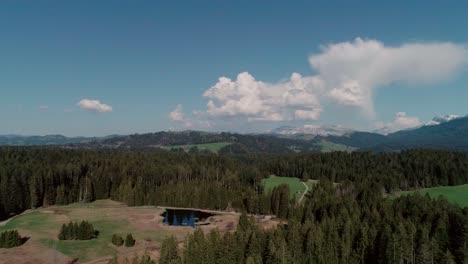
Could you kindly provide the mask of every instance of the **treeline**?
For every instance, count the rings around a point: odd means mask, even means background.
[[[258,155],[266,153],[294,153],[290,146],[295,146],[296,149],[307,150],[318,149],[314,141],[310,141],[281,138],[271,135],[249,135],[223,132],[221,133],[212,133],[197,131],[165,132],[161,132],[141,134],[136,134],[125,136],[118,136],[106,139],[93,141],[86,143],[73,144],[69,146],[80,148],[102,149],[135,150],[146,150],[155,149],[155,146],[171,146],[197,144],[216,143],[231,143],[220,150],[220,153],[232,155]],[[166,151],[161,148],[157,151]]]
[[[391,192],[399,189],[406,190],[417,188],[427,188],[435,186],[445,186],[460,185],[468,183],[468,159],[465,153],[431,150],[412,150],[399,153],[382,153],[376,154],[369,152],[355,152],[351,153],[337,152],[318,154],[297,154],[272,157],[262,163],[262,171],[267,171],[275,175],[305,179],[327,179],[333,182],[351,181],[356,182],[373,182],[381,184],[384,191]]]
[[[136,205],[159,205],[216,209],[234,208],[255,213],[279,213],[279,208],[276,203],[286,204],[285,200],[264,191],[261,182],[264,177],[271,174],[308,179],[327,179],[333,182],[373,182],[383,192],[391,192],[398,189],[407,189],[440,185],[454,185],[468,183],[468,160],[465,154],[440,151],[407,151],[400,153],[385,153],[381,154],[363,153],[294,154],[261,157],[241,156],[234,157],[198,154],[176,153],[164,153],[149,151],[136,152],[93,150],[77,150],[58,148],[32,147],[0,147],[0,220],[30,208],[79,202],[88,202],[98,199],[112,199],[124,202],[131,206]]]
[[[70,222],[67,224],[63,224],[60,230],[58,237],[59,240],[88,240],[92,239],[97,236],[96,235],[97,231],[94,228],[92,224],[87,221],[82,221],[82,222],[78,224],[78,222]]]
[[[57,204],[67,204],[77,202],[88,202],[98,199],[106,199],[110,198],[124,202],[131,206],[136,205],[154,204],[178,206],[194,206],[203,208],[222,209],[229,207],[241,208],[245,199],[256,194],[250,182],[243,180],[240,175],[244,169],[237,161],[227,158],[208,155],[192,155],[181,153],[133,152],[74,150],[54,148],[26,148],[4,147],[0,149],[0,219],[23,211],[27,209]],[[190,198],[184,193],[191,193]]]
[[[288,216],[288,224],[269,230],[264,230],[258,227],[254,220],[243,214],[236,232],[222,235],[215,230],[205,236],[201,230],[197,230],[186,238],[183,249],[179,249],[177,241],[173,238],[168,238],[162,243],[160,263],[221,264],[247,263],[251,264],[266,263],[318,263],[323,264],[348,263],[391,264],[404,263],[414,264],[419,263],[464,263],[466,244],[468,240],[468,208],[463,209],[450,205],[446,200],[433,200],[427,196],[407,196],[392,200],[384,198],[374,185],[348,186],[340,185],[334,188],[331,183],[323,182],[311,191],[303,205],[292,208]]]
[[[17,230],[8,230],[1,233],[0,234],[0,248],[11,248],[19,246],[23,244],[24,238],[22,238],[19,234]]]

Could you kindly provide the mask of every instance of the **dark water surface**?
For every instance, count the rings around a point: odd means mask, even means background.
[[[194,227],[197,226],[197,223],[204,220],[213,215],[213,214],[196,210],[178,209],[167,209],[162,215],[164,218],[164,223],[173,226],[190,226]]]

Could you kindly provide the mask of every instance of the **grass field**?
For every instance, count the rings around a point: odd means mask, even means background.
[[[340,151],[351,152],[355,150],[355,148],[348,146],[340,144],[333,143],[325,140],[323,140],[319,142],[318,145],[320,148],[321,152],[327,152]]]
[[[441,187],[430,188],[413,191],[406,191],[398,193],[397,195],[406,195],[411,194],[417,192],[423,195],[427,193],[432,197],[436,198],[440,196],[444,196],[450,203],[456,204],[462,207],[468,207],[468,183],[467,185]]]
[[[290,191],[290,192],[291,198],[294,194],[297,201],[302,195],[306,188],[301,180],[297,178],[285,177],[280,177],[272,175],[271,176],[263,180],[264,187],[266,191],[271,191],[273,188],[282,184],[288,184]]]
[[[163,213],[165,209],[152,206],[129,207],[122,203],[110,200],[100,200],[90,203],[79,203],[62,206],[53,206],[27,211],[20,215],[0,223],[0,231],[17,229],[21,236],[30,238],[21,246],[9,249],[0,248],[0,263],[82,263],[90,261],[94,264],[104,264],[115,255],[123,262],[126,258],[130,259],[137,255],[148,254],[154,259],[158,259],[161,242],[169,235],[175,236],[178,241],[182,241],[188,234],[193,232],[194,228],[179,226],[169,226],[163,223]],[[84,220],[89,221],[99,233],[98,237],[90,240],[82,241],[75,240],[63,241],[58,240],[58,234],[63,223]],[[203,224],[198,227],[206,234],[215,229],[221,232],[231,231],[237,225],[240,214],[232,212],[223,212],[217,211],[209,218],[204,220]],[[124,246],[116,247],[111,242],[112,235],[117,234],[124,238],[130,232],[136,240],[136,246],[129,248]],[[272,227],[279,223],[273,220],[260,223],[264,227]]]
[[[187,152],[193,147],[197,147],[200,150],[206,150],[210,151],[214,153],[218,153],[219,150],[226,146],[230,145],[232,143],[226,142],[218,142],[214,143],[198,144],[179,145],[169,146],[165,146],[162,148],[169,150],[178,149],[182,149]]]
[[[80,262],[87,261],[98,258],[102,256],[113,255],[116,251],[115,247],[110,243],[112,235],[115,233],[124,237],[127,233],[132,233],[136,240],[149,240],[157,242],[161,242],[167,234],[169,234],[167,230],[152,228],[155,224],[155,220],[162,211],[154,207],[127,207],[115,202],[108,200],[94,202],[90,204],[75,204],[67,206],[56,206],[31,212],[12,219],[3,226],[0,226],[0,231],[12,229],[17,229],[20,233],[29,236],[33,243],[40,244],[44,246],[58,251],[74,259],[78,259]],[[99,231],[99,236],[95,239],[84,241],[60,241],[56,238],[62,224],[71,221],[87,220],[92,223],[95,229]]]

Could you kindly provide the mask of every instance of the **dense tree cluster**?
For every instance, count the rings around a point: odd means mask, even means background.
[[[271,205],[270,212],[280,218],[286,218],[288,214],[288,210],[290,206],[290,190],[288,185],[287,184],[283,184],[273,188],[273,189],[270,196],[271,196],[271,200],[270,205]],[[291,201],[291,204],[294,204],[294,201]]]
[[[223,132],[221,133],[211,133],[199,131],[193,131],[167,132],[161,131],[161,132],[112,137],[107,139],[93,141],[86,143],[73,144],[72,146],[79,148],[106,149],[142,150],[155,149],[155,146],[166,146],[164,147],[196,144],[217,143],[230,143],[219,151],[224,154],[236,155],[274,153],[293,153],[291,146],[299,150],[308,150],[319,149],[314,141],[292,139],[279,137],[272,135],[253,135],[230,133]],[[175,151],[184,151],[176,147],[171,150]],[[210,151],[201,151],[208,154]],[[162,148],[157,151],[164,151]],[[194,149],[193,152],[198,152]]]
[[[430,151],[416,150],[399,153],[385,153],[379,154],[363,153],[294,154],[260,157],[240,156],[235,158],[223,156],[181,153],[137,152],[76,150],[53,148],[19,147],[0,147],[0,219],[19,213],[27,209],[56,204],[65,204],[111,198],[132,205],[159,205],[219,209],[234,208],[255,213],[277,213],[277,202],[286,203],[272,194],[263,192],[261,181],[266,175],[274,174],[305,179],[327,179],[334,182],[373,182],[378,184],[377,188],[389,192],[400,189],[405,190],[413,188],[461,184],[468,183],[468,159],[465,154],[441,151]]]
[[[468,208],[462,209],[442,200],[434,200],[416,195],[394,199],[385,198],[384,194],[400,189],[404,190],[441,185],[456,185],[468,183],[468,157],[462,153],[421,150],[375,154],[364,152],[358,153],[294,154],[259,157],[247,155],[235,156],[177,153],[80,150],[49,148],[26,148],[4,147],[0,149],[0,219],[30,208],[51,205],[111,198],[131,205],[158,205],[220,209],[233,208],[255,214],[271,213],[288,220],[286,225],[269,230],[258,229],[251,219],[243,215],[236,232],[222,235],[216,232],[206,235],[198,231],[188,237],[182,252],[175,246],[174,239],[168,239],[163,245],[162,260],[166,263],[416,263],[463,263],[467,240]],[[267,193],[262,186],[262,179],[270,174],[307,179],[319,179],[321,184],[309,192],[300,204],[292,200],[287,186],[279,186]],[[71,223],[62,227],[59,239],[89,239],[94,232],[91,225]],[[136,243],[132,237],[123,243],[127,245]]]
[[[149,204],[179,206],[188,206],[217,209],[223,209],[229,206],[240,208],[245,199],[256,194],[250,182],[240,179],[241,167],[237,161],[222,157],[202,155],[191,155],[184,153],[130,152],[94,151],[38,148],[6,148],[0,148],[0,219],[24,211],[25,209],[56,204],[67,204],[75,202],[88,202],[93,200],[110,198],[125,202],[131,206]],[[190,197],[183,194],[190,193]]]
[[[181,263],[181,259],[180,254],[178,247],[178,243],[175,237],[173,236],[169,236],[164,240],[162,244],[160,253],[159,264],[174,264]]]
[[[17,230],[6,230],[8,231],[1,232],[0,235],[0,248],[11,248],[19,246],[22,244],[24,239],[20,236]]]
[[[351,153],[337,152],[318,154],[302,154],[279,156],[269,159],[264,165],[263,171],[267,171],[273,174],[290,177],[297,177],[303,179],[327,179],[333,182],[351,181],[356,182],[375,182],[380,184],[388,193],[399,189],[404,190],[415,188],[427,188],[435,186],[449,186],[468,183],[468,159],[465,153],[428,150],[412,150],[399,153],[386,153],[374,154],[370,152],[355,152]]]
[[[373,186],[334,186],[330,183],[323,182],[308,195],[304,204],[293,208],[288,217],[288,224],[266,231],[258,227],[253,219],[242,215],[236,232],[222,235],[215,230],[206,236],[201,230],[197,230],[186,238],[184,249],[178,250],[176,241],[172,238],[166,239],[162,246],[161,263],[218,263],[222,264],[241,263],[367,263],[464,263],[464,252],[468,237],[468,211],[449,204],[444,200],[433,200],[427,196],[407,196],[392,200],[384,198]]]
[[[59,240],[89,240],[95,237],[97,233],[92,224],[86,221],[82,221],[81,223],[75,222],[70,222],[67,224],[63,224],[60,230],[58,237]]]

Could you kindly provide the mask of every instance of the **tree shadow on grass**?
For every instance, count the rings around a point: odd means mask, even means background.
[[[22,237],[20,241],[20,246],[25,244],[30,238],[31,237]]]

